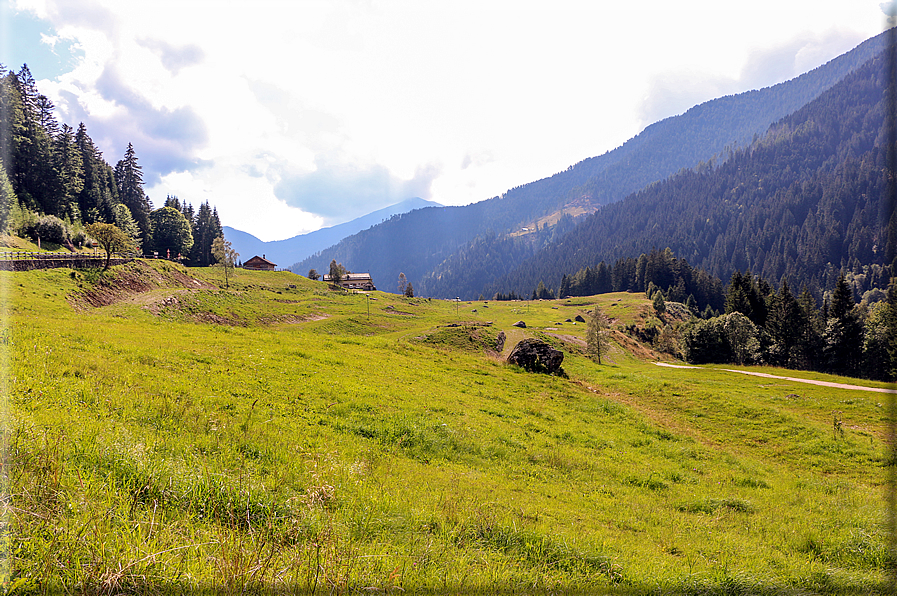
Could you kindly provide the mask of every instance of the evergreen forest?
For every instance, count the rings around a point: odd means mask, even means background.
[[[170,195],[161,208],[156,209],[144,191],[143,173],[134,146],[129,143],[120,160],[113,166],[108,163],[89,135],[83,121],[75,128],[57,119],[52,101],[40,92],[26,64],[16,73],[0,64],[0,233],[7,233],[74,250],[94,244],[84,226],[95,223],[113,224],[128,235],[131,247],[140,253],[181,259],[186,265],[207,266],[215,262],[210,250],[214,239],[222,235],[222,228],[216,208],[205,202],[197,208]]]

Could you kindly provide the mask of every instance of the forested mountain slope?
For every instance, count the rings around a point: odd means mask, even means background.
[[[499,197],[462,207],[443,208],[437,211],[425,209],[397,217],[349,238],[290,268],[301,275],[311,268],[323,269],[334,259],[353,271],[370,271],[375,279],[393,279],[403,272],[426,293],[437,296],[476,295],[484,280],[515,266],[540,247],[544,239],[527,239],[522,245],[508,239],[505,235],[575,202],[594,208],[619,200],[628,194],[698,163],[727,155],[734,147],[749,143],[753,137],[766,131],[769,125],[818,96],[860,65],[882,47],[882,37],[878,36],[822,66],[793,80],[768,88],[706,102],[681,115],[654,124],[620,147],[603,155],[585,160],[553,176],[512,189]],[[430,274],[442,263],[479,236],[485,238],[492,233],[494,240],[514,249],[502,251],[500,271],[480,272],[472,277],[469,284],[437,283],[439,276]],[[442,267],[449,280],[458,268],[450,262]]]
[[[889,225],[881,220],[885,199],[885,182],[888,171],[884,151],[885,61],[882,53],[808,105],[775,124],[764,137],[717,167],[706,166],[687,171],[606,207],[483,291],[531,292],[538,282],[557,288],[562,276],[587,266],[666,247],[689,262],[727,280],[735,270],[750,271],[774,282],[786,276],[794,288],[805,284],[816,292],[833,285],[841,267],[866,275],[868,283],[894,256],[885,254]],[[892,217],[890,233],[897,227]]]

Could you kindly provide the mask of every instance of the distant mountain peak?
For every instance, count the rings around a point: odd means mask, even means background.
[[[443,207],[438,203],[414,197],[346,222],[282,240],[265,242],[253,235],[229,226],[224,226],[223,231],[235,250],[245,259],[264,253],[281,268],[285,268],[337,243],[347,237],[378,224],[394,215],[430,207]]]

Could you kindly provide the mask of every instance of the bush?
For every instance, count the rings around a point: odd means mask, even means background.
[[[724,331],[723,322],[719,317],[714,319],[697,321],[690,325],[683,334],[685,357],[688,362],[693,364],[716,363],[726,363],[732,360],[731,350]]]
[[[93,247],[95,243],[92,238],[90,238],[86,232],[82,229],[72,234],[71,239],[72,243],[77,247],[85,247],[89,248]]]
[[[39,219],[34,229],[34,237],[36,241],[38,238],[43,242],[49,242],[61,245],[70,239],[70,232],[66,224],[61,220],[55,216],[49,215]]]
[[[22,206],[17,205],[12,208],[9,229],[10,233],[25,238],[25,237],[36,238],[36,227],[40,218],[38,214]]]
[[[759,329],[743,314],[736,312],[706,320],[698,320],[689,325],[683,335],[685,357],[688,362],[696,364],[707,363],[728,363],[745,364],[758,363],[762,360],[760,354]]]

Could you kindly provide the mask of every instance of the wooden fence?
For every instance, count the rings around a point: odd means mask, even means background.
[[[0,270],[9,271],[25,271],[38,269],[61,268],[95,268],[103,265],[106,258],[104,254],[28,252],[24,251],[0,251]],[[131,261],[139,255],[131,254],[121,254],[113,253],[109,265],[120,265]]]
[[[0,251],[0,261],[21,260],[82,260],[86,259],[103,261],[106,258],[105,253],[66,253],[17,251]],[[112,259],[134,258],[139,255],[133,254],[112,253]]]

